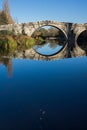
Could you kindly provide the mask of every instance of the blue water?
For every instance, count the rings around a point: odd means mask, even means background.
[[[50,43],[47,43],[43,45],[44,46],[38,45],[34,46],[34,50],[39,53],[43,55],[52,55],[60,51],[63,47],[62,45],[58,45],[56,42],[56,46],[52,47],[50,47]]]
[[[8,75],[7,69],[4,65],[0,65],[0,130],[87,130],[87,57],[80,57],[78,58],[72,58],[57,60],[46,61],[40,60],[41,61],[36,60],[16,59],[12,59],[12,70],[11,68],[9,73]]]

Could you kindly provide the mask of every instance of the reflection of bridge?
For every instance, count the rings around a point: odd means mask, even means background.
[[[62,51],[52,56],[44,56],[39,54],[35,52],[32,48],[21,52],[15,52],[14,57],[16,58],[20,58],[18,59],[23,58],[27,59],[40,60],[46,60],[44,61],[52,60],[61,59],[70,57],[77,56],[78,53],[80,55],[78,56],[86,55],[85,51],[83,51],[79,48],[77,52],[76,53],[74,52],[70,53],[67,48],[67,46],[64,46],[66,47],[62,49]],[[10,55],[10,59],[8,55],[7,57],[5,56],[0,59],[0,64],[1,64],[5,65],[7,69],[8,75],[10,78],[12,75],[12,60]],[[13,59],[13,56],[12,57]]]
[[[68,47],[67,46],[67,45],[62,49],[63,50],[53,55],[49,56],[42,55],[38,53],[34,50],[31,48],[32,49],[28,49],[24,51],[19,52],[15,52],[14,57],[17,58],[23,58],[37,60],[53,60],[66,58],[79,56],[86,55],[86,52],[77,46],[75,50],[74,48],[74,51],[70,51]]]
[[[11,58],[15,58],[13,57],[21,59],[21,58],[25,59],[23,58],[27,59],[40,60],[46,60],[44,61],[52,60],[61,59],[75,56],[79,56],[86,55],[86,52],[82,50],[77,46],[77,50],[70,52],[68,48],[67,49],[67,45],[61,50],[63,51],[59,51],[61,52],[54,54],[56,55],[48,56],[41,55],[34,51],[34,49],[31,49],[33,48],[24,51],[18,52],[16,50],[15,54],[12,54],[15,56],[10,57],[12,56],[8,57],[10,56],[3,56],[0,60],[0,64],[1,64],[5,65],[7,69],[8,75],[10,78],[12,75],[12,62]]]

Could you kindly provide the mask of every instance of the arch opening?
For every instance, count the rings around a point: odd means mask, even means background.
[[[80,34],[77,38],[77,43],[80,48],[86,51],[87,51],[87,30],[84,31],[80,33]]]
[[[49,25],[51,26],[43,26],[37,29],[32,35],[33,39],[34,37],[36,41],[36,45],[34,46],[34,50],[38,53],[42,55],[48,56],[55,55],[55,54],[60,52],[65,46],[67,43],[67,37],[62,30],[56,27]]]

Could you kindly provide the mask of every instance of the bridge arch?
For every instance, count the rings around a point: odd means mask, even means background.
[[[38,53],[39,55],[51,57],[55,55],[59,55],[57,54],[64,50],[65,47],[66,49],[67,45],[67,41],[68,37],[67,39],[67,34],[65,30],[64,31],[64,27],[65,25],[61,23],[60,24],[56,23],[58,24],[47,22],[45,21],[42,25],[42,23],[39,23],[37,27],[36,25],[34,29],[32,32],[31,37],[33,35],[35,31],[39,30],[41,28],[48,26],[53,27],[59,30],[62,34],[64,38],[64,42],[65,42],[62,48],[53,54],[48,55],[42,54],[41,54],[35,50],[37,54]]]
[[[56,28],[62,32],[66,38],[67,39],[68,39],[67,36],[67,28],[65,23],[58,22],[50,21],[43,21],[39,22],[33,23],[34,25],[34,29],[32,29],[31,35],[31,37],[33,33],[40,28],[47,26],[50,26]]]

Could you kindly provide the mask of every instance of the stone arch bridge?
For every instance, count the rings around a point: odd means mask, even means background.
[[[49,21],[45,20],[47,21],[30,22],[28,23],[15,24],[1,25],[0,27],[0,31],[3,30],[8,30],[13,31],[17,34],[25,34],[29,36],[31,36],[35,31],[36,30],[41,27],[46,26],[51,26],[55,27],[59,29],[64,33],[67,38],[70,36],[71,33],[73,35],[74,34],[76,38],[84,31],[87,30],[87,23],[83,24],[71,23],[63,22]]]
[[[52,26],[57,28],[62,31],[65,36],[67,40],[67,45],[69,49],[72,49],[74,46],[74,53],[78,53],[79,52],[78,49],[82,51],[79,53],[84,53],[84,51],[80,49],[78,45],[77,44],[77,40],[81,33],[84,33],[82,32],[87,31],[87,23],[83,24],[71,23],[63,22],[53,21],[49,21],[47,20],[45,21],[30,22],[28,23],[15,24],[1,25],[0,27],[0,31],[4,30],[15,31],[13,32],[17,35],[18,34],[24,34],[29,36],[33,36],[32,35],[35,31],[36,30],[41,27],[46,26]],[[66,50],[66,45],[65,48]],[[75,47],[76,45],[76,49]]]

